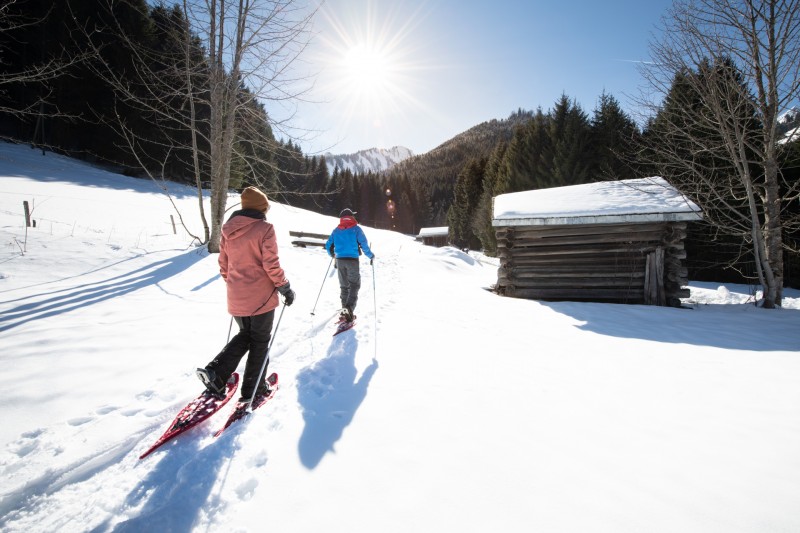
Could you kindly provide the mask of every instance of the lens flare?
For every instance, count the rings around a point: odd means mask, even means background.
[[[425,45],[414,32],[422,16],[419,11],[401,14],[401,3],[380,14],[373,3],[368,3],[367,9],[355,11],[326,9],[324,5],[321,12],[323,23],[320,31],[316,62],[324,67],[317,81],[317,88],[327,107],[327,113],[336,113],[338,129],[346,135],[358,127],[375,136],[375,146],[380,146],[384,139],[391,139],[391,132],[385,130],[393,125],[408,121],[408,109],[426,107],[415,97],[426,78],[421,74],[430,67],[426,66]]]

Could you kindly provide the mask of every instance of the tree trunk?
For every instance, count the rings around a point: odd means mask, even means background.
[[[781,199],[779,191],[777,164],[773,158],[764,163],[765,177],[765,221],[764,226],[766,258],[771,270],[767,275],[767,285],[764,289],[764,307],[770,308],[781,306],[783,282],[783,250],[781,212]]]

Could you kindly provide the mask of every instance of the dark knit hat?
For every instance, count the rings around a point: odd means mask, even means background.
[[[342,217],[349,216],[353,216],[358,212],[355,212],[348,208],[342,210],[339,216]]]
[[[265,213],[269,209],[269,204],[267,196],[257,188],[252,186],[244,189],[241,194],[241,205],[242,209],[254,209]]]

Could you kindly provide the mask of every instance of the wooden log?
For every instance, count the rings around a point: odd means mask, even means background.
[[[519,265],[530,266],[560,264],[574,265],[581,264],[612,264],[636,262],[644,262],[646,255],[639,252],[613,252],[605,254],[591,253],[574,253],[566,255],[525,253],[513,254],[509,251],[506,251],[497,255],[501,261],[512,262]]]
[[[673,230],[668,230],[664,232],[663,236],[664,242],[677,242],[685,240],[688,231],[684,230],[672,229]]]
[[[573,276],[580,276],[595,277],[607,275],[629,275],[633,272],[639,272],[640,274],[644,272],[644,261],[632,265],[622,264],[591,264],[571,265],[565,264],[542,266],[519,266],[511,267],[501,266],[498,270],[498,276],[503,277],[534,277],[538,276],[553,277],[557,277],[566,275]]]
[[[618,233],[633,233],[645,231],[666,231],[668,226],[666,223],[643,223],[639,224],[602,224],[580,225],[540,226],[523,226],[499,227],[494,231],[498,239],[509,237],[515,238],[522,235],[547,237],[584,235]]]
[[[673,249],[668,246],[665,252],[671,258],[678,259],[683,260],[681,259],[686,259],[687,255],[685,249]]]
[[[505,285],[511,285],[523,288],[561,288],[568,290],[587,288],[596,288],[629,287],[641,290],[643,285],[642,280],[642,275],[635,278],[564,278],[557,279],[553,278],[524,279],[518,278],[500,280]]]
[[[632,270],[624,269],[618,270],[600,270],[596,271],[568,270],[544,272],[520,272],[516,270],[502,272],[498,271],[498,279],[521,280],[546,279],[556,278],[565,279],[601,278],[610,279],[621,278],[625,279],[638,278],[642,278],[645,276],[644,269]]]
[[[638,243],[648,243],[661,244],[664,240],[664,236],[662,232],[640,232],[635,234],[620,234],[616,233],[592,235],[565,236],[556,238],[521,238],[498,241],[498,248],[514,248],[512,249],[543,247],[544,246],[578,246],[588,244],[594,245],[599,244]]]
[[[644,254],[652,252],[657,246],[655,243],[651,244],[645,244],[635,243],[628,245],[625,244],[604,246],[600,245],[573,247],[574,246],[545,246],[529,249],[517,249],[515,248],[507,249],[507,255],[513,257],[527,257],[541,255],[558,255],[593,254],[634,253],[640,253]]]
[[[628,290],[599,288],[591,289],[540,289],[518,288],[510,286],[504,289],[506,296],[522,298],[537,299],[572,300],[605,300],[634,303],[640,303],[643,299],[643,292],[641,288]]]
[[[673,292],[669,295],[675,298],[689,298],[691,294],[689,288],[683,288],[679,290]]]
[[[684,267],[676,270],[669,270],[666,275],[666,279],[679,283],[683,280],[688,280],[688,268]]]
[[[331,234],[326,234],[312,233],[301,231],[290,231],[289,234],[293,237],[303,238],[305,237],[317,239],[321,239],[327,241]]]
[[[325,242],[306,240],[294,240],[290,243],[295,246],[304,248],[308,246],[321,247],[325,246]]]

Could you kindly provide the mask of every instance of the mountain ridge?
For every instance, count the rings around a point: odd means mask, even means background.
[[[329,173],[332,175],[337,167],[340,171],[349,170],[355,174],[365,174],[369,172],[380,173],[387,171],[395,165],[415,155],[409,148],[401,146],[393,146],[392,148],[386,149],[373,147],[350,154],[345,154],[335,155],[331,153],[324,154]]]

